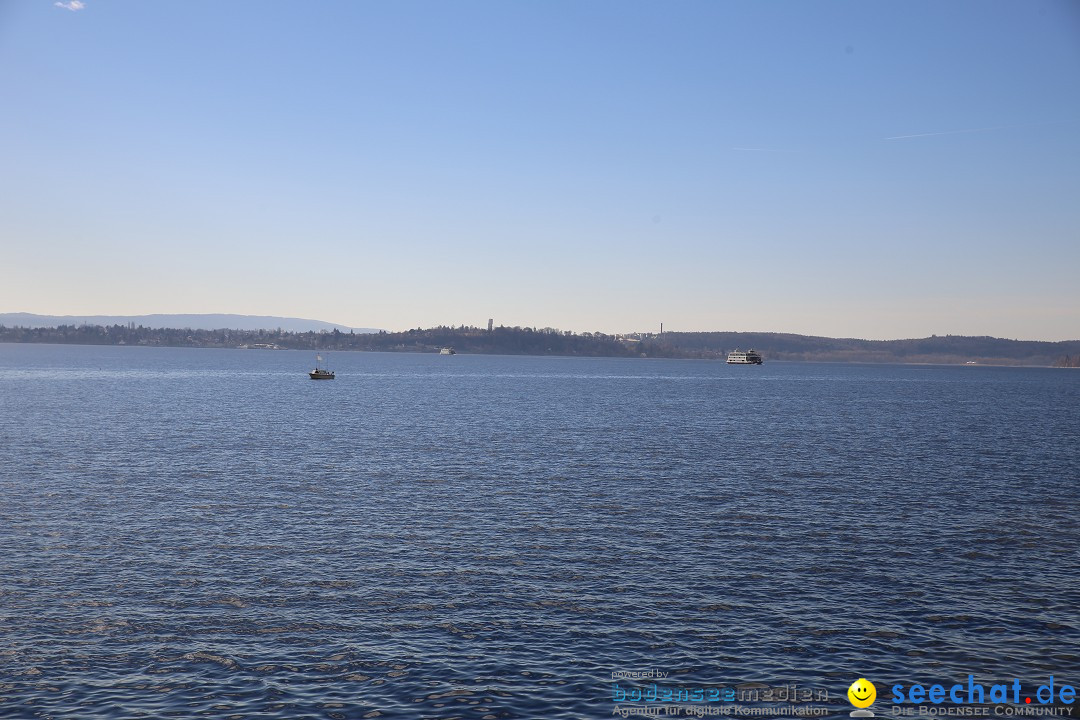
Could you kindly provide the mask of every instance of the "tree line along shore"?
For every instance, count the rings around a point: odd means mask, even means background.
[[[898,340],[862,340],[761,332],[693,332],[637,333],[624,335],[501,326],[490,329],[464,326],[415,329],[398,332],[355,333],[336,331],[233,330],[227,329],[153,328],[130,325],[64,325],[57,327],[0,327],[0,342],[185,347],[252,348],[352,351],[435,352],[447,346],[460,353],[613,357],[687,358],[722,360],[732,350],[754,348],[768,361],[964,364],[1080,367],[1080,341],[1044,342],[950,335]]]

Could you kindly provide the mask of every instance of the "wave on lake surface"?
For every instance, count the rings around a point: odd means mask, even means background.
[[[768,364],[759,368],[695,361],[337,354],[335,383],[311,383],[306,353],[0,345],[0,717],[567,718],[612,716],[612,672],[662,669],[676,686],[783,685],[828,689],[830,712],[847,714],[846,687],[859,676],[875,681],[881,703],[892,683],[964,681],[1080,682],[1080,570],[1078,512],[1080,382],[1075,374],[1036,369]]]

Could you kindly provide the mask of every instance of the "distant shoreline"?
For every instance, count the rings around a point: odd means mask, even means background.
[[[460,353],[477,354],[579,357],[628,357],[723,360],[731,350],[754,348],[770,361],[929,365],[1080,367],[1080,341],[1022,341],[988,337],[948,336],[901,340],[842,339],[779,333],[715,332],[613,335],[515,327],[478,328],[462,326],[410,330],[396,333],[374,332],[251,330],[134,327],[130,325],[62,325],[58,327],[0,327],[0,342],[17,343],[216,348],[261,350],[282,349],[317,351],[367,351],[433,353],[450,346]]]
[[[908,361],[875,361],[773,358],[764,364],[833,365],[899,365],[913,367],[954,367],[1007,369],[1011,368],[1054,369],[1080,369],[1080,366],[1050,365],[1010,363],[979,363],[975,364],[948,362]],[[95,347],[120,347],[132,349],[177,349],[243,351],[259,350],[297,352],[311,352],[306,348],[291,348],[281,347],[274,350],[255,348],[191,345],[132,345],[65,342],[13,342],[0,339],[0,345],[33,345]],[[467,352],[456,352],[455,356],[521,357],[563,359],[586,358],[609,358],[639,361],[660,360],[678,360],[727,365],[723,358],[707,358],[692,356],[625,356],[542,354]],[[368,353],[421,355],[438,356],[438,350],[331,349],[324,352],[364,354]],[[733,367],[754,367],[738,365]]]

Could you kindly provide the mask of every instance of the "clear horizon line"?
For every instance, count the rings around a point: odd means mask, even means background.
[[[969,335],[960,333],[933,333],[919,337],[870,338],[847,335],[824,335],[799,332],[768,330],[684,330],[664,329],[663,334],[716,333],[778,335],[787,335],[834,340],[853,340],[877,342],[887,342],[909,340],[920,340],[947,337],[972,338],[986,338],[1018,342],[1061,343],[1080,343],[1080,338],[1054,340],[1042,339],[1024,339],[994,335],[978,334]],[[103,317],[131,318],[174,315],[205,316],[230,316],[254,318],[269,318],[287,320],[298,320],[342,327],[353,330],[369,330],[377,332],[404,333],[417,328],[394,330],[369,326],[360,327],[309,318],[291,316],[259,315],[239,313],[146,313],[135,315],[109,315],[100,313],[77,315],[53,315],[25,312],[0,312],[0,317],[7,315],[29,315],[39,317],[70,318]],[[486,325],[471,325],[460,323],[454,325],[446,324],[430,326],[419,330],[433,330],[439,328],[455,329],[460,326],[472,329],[485,329]],[[660,335],[660,331],[640,330],[604,332],[600,334],[615,336],[637,334],[647,334]],[[493,327],[518,328],[536,328],[541,326],[535,325],[496,325]],[[179,330],[185,328],[164,326],[147,328],[151,330]],[[247,331],[239,328],[212,328],[216,329]],[[577,335],[596,331],[570,331]],[[44,328],[49,326],[15,326],[30,329],[36,327]],[[300,332],[292,329],[284,332]],[[562,328],[551,328],[563,332]]]

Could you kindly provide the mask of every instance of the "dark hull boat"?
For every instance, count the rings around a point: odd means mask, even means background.
[[[322,355],[316,355],[316,364],[315,369],[309,372],[310,379],[316,380],[335,379],[335,372],[318,366],[323,360]]]

